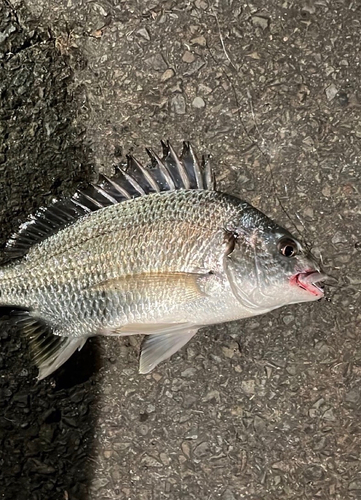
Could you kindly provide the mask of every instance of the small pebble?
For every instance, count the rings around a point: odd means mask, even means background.
[[[212,92],[212,88],[208,87],[208,86],[201,83],[198,88],[199,92],[200,92],[204,95],[207,95],[211,93]]]
[[[330,84],[325,90],[326,96],[329,101],[333,100],[336,95],[338,92],[338,90],[335,84]]]
[[[361,393],[357,388],[353,388],[355,389],[351,389],[348,393],[347,391],[345,398],[347,402],[356,403],[359,401]]]
[[[198,45],[204,47],[206,46],[206,40],[204,36],[202,35],[197,37],[196,37],[191,40],[191,43],[195,45]]]
[[[230,489],[226,489],[223,494],[221,498],[221,500],[237,500]]]
[[[163,465],[167,466],[169,464],[170,460],[167,454],[165,453],[160,453],[159,457]]]
[[[285,315],[282,319],[285,325],[288,325],[294,321],[294,316],[292,315]]]
[[[190,440],[196,440],[198,437],[198,431],[197,427],[193,427],[184,435],[185,439]]]
[[[302,12],[305,12],[309,14],[313,14],[317,11],[316,10],[315,6],[313,2],[305,2],[305,3],[302,8]]]
[[[195,3],[196,7],[199,9],[206,10],[208,7],[208,3],[203,0],[196,0]]]
[[[181,372],[181,376],[186,378],[193,377],[196,373],[196,369],[194,368],[188,368]]]
[[[161,467],[164,465],[153,457],[147,454],[145,454],[140,462],[144,465],[148,467],[157,467],[155,468]]]
[[[243,380],[241,383],[241,389],[248,395],[254,394],[255,392],[255,380],[251,380],[253,379],[249,380]]]
[[[193,100],[192,105],[195,109],[196,108],[200,109],[205,107],[205,102],[201,97],[197,97]]]
[[[255,27],[259,27],[264,30],[265,29],[268,27],[269,23],[269,19],[259,16],[254,16],[250,19],[252,19],[252,23]]]
[[[172,78],[175,74],[174,70],[170,68],[169,68],[162,74],[161,79],[161,81],[165,82],[166,81]]]
[[[184,96],[181,94],[177,94],[172,98],[171,103],[171,107],[173,112],[179,115],[182,115],[186,113],[186,105]]]
[[[186,441],[182,443],[181,447],[184,454],[187,458],[190,458],[190,447],[189,445]]]
[[[234,349],[231,349],[227,347],[222,347],[223,354],[228,358],[232,359],[235,353]]]
[[[150,37],[149,33],[146,28],[142,28],[138,30],[137,33],[138,34],[147,40],[150,41]]]
[[[331,408],[327,410],[323,413],[323,418],[327,421],[335,421],[335,417],[332,409]]]
[[[195,57],[191,52],[187,51],[183,54],[182,61],[189,64],[195,61]]]
[[[157,54],[145,60],[145,64],[156,71],[163,71],[167,69],[167,65],[163,57],[160,53]]]
[[[205,441],[196,446],[193,453],[194,453],[195,456],[199,457],[203,457],[207,455],[209,451],[210,447],[209,443]]]
[[[350,492],[351,491],[355,491],[360,490],[361,492],[361,479],[359,480],[355,480],[350,483],[348,488]]]

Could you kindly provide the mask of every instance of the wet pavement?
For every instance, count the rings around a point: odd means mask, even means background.
[[[25,341],[3,315],[0,331],[0,498],[8,500],[169,500],[361,499],[361,317],[360,306],[361,284],[361,100],[359,87],[361,75],[361,4],[357,1],[210,1],[0,0],[0,192],[1,240],[2,244],[33,211],[57,198],[72,194],[79,184],[96,180],[98,172],[109,173],[131,151],[145,162],[144,146],[158,147],[159,140],[169,138],[178,150],[182,140],[191,140],[198,153],[210,153],[219,188],[245,199],[310,243],[339,284],[327,289],[328,300],[286,307],[264,316],[204,329],[182,350],[147,376],[137,374],[140,338],[93,339],[52,377],[37,383]]]

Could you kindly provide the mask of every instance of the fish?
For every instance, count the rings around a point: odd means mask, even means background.
[[[29,340],[29,345],[41,380],[54,372],[92,336],[121,336],[144,334],[139,361],[139,373],[146,374],[183,347],[202,327],[259,315],[289,304],[319,300],[324,296],[323,282],[326,277],[317,260],[299,240],[248,202],[216,189],[209,158],[204,156],[199,160],[191,144],[184,141],[182,153],[178,155],[168,140],[162,143],[163,152],[160,156],[152,149],[146,149],[150,160],[145,166],[132,155],[128,155],[126,167],[117,167],[114,176],[100,175],[98,183],[76,192],[70,199],[58,200],[32,215],[9,240],[4,249],[10,260],[0,268],[0,307],[10,308],[15,324]]]

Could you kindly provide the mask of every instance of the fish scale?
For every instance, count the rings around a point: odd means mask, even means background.
[[[316,283],[321,275],[315,261],[290,234],[249,204],[230,195],[213,190],[212,177],[204,163],[199,164],[191,147],[186,143],[179,158],[171,146],[163,144],[164,158],[153,156],[152,164],[146,168],[129,156],[128,162],[133,174],[118,170],[114,178],[104,177],[100,186],[93,185],[68,200],[57,202],[47,209],[42,209],[12,237],[6,248],[14,257],[23,256],[0,269],[0,306],[13,306],[24,311],[17,314],[18,322],[31,338],[31,345],[42,378],[57,369],[89,337],[95,335],[126,335],[141,333],[148,335],[141,354],[140,372],[147,372],[182,346],[203,326],[260,314],[289,303],[315,300]],[[308,291],[302,285],[302,275],[315,273]],[[285,247],[293,249],[297,255],[288,256],[283,253]]]
[[[199,269],[206,273],[208,269],[219,270],[223,247],[218,244],[219,253],[207,251],[216,238],[221,243],[223,236],[222,226],[237,211],[231,202],[225,211],[226,202],[219,193],[204,191],[175,191],[167,193],[149,195],[150,203],[144,203],[146,198],[137,198],[95,213],[58,233],[30,250],[25,260],[12,269],[8,278],[12,284],[17,283],[18,287],[7,297],[6,288],[2,286],[2,300],[11,303],[21,304],[38,312],[41,317],[54,324],[67,322],[67,331],[71,330],[71,336],[84,335],[84,331],[96,333],[97,327],[102,328],[106,320],[114,326],[110,312],[106,317],[98,314],[98,308],[104,308],[103,302],[107,301],[107,310],[112,312],[120,324],[136,318],[140,321],[155,315],[151,304],[139,306],[140,300],[131,300],[131,307],[126,301],[119,300],[120,293],[110,292],[108,297],[99,297],[91,290],[96,284],[123,276],[135,275],[147,272],[193,272]],[[94,320],[91,325],[84,323],[77,312],[92,307]],[[214,210],[204,208],[208,204],[214,206]],[[163,306],[171,310],[172,302]],[[129,310],[137,304],[137,311]],[[138,220],[135,227],[133,220]]]

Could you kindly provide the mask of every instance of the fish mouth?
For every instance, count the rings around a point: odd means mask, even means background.
[[[305,272],[299,273],[291,278],[291,283],[296,285],[301,288],[307,291],[313,295],[321,298],[324,296],[324,292],[323,287],[321,282],[327,279],[327,275],[323,273],[316,271],[307,271]]]

